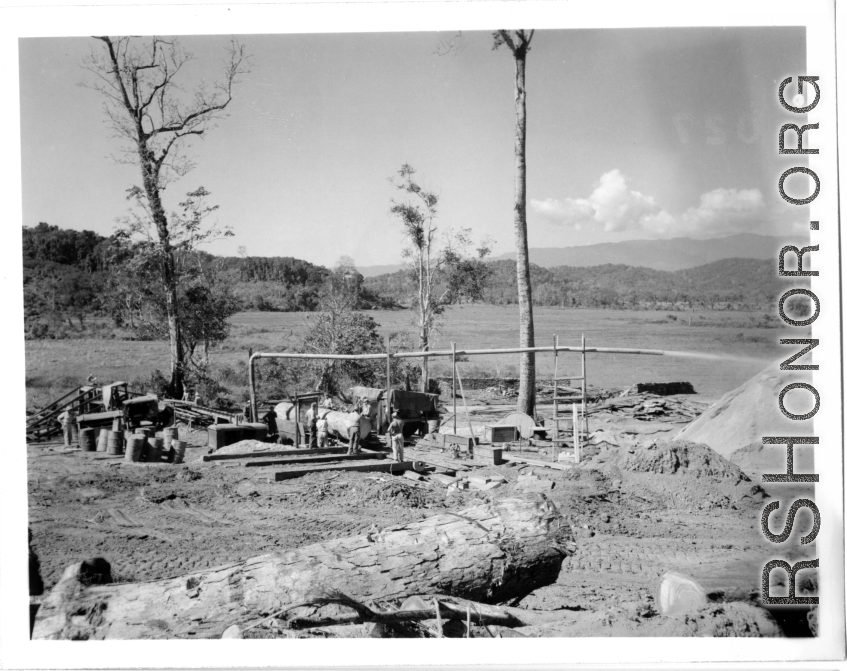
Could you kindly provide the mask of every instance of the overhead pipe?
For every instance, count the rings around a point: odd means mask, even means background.
[[[529,353],[564,352],[615,354],[665,355],[663,350],[624,348],[555,346],[469,350],[435,350],[412,352],[389,352],[374,354],[323,354],[258,352],[250,355],[248,363],[248,378],[250,389],[250,400],[254,419],[258,419],[258,412],[255,389],[254,361],[265,358],[319,360],[387,360],[405,358],[437,357],[476,356]]]

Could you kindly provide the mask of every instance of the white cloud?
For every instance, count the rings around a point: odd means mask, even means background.
[[[530,208],[549,221],[579,230],[602,230],[608,232],[618,232],[628,230],[641,230],[659,237],[691,236],[698,237],[711,237],[754,230],[766,222],[766,208],[762,193],[757,189],[716,189],[701,195],[699,205],[688,209],[680,215],[673,215],[658,206],[654,198],[630,189],[623,174],[617,168],[602,175],[588,198],[530,200]]]

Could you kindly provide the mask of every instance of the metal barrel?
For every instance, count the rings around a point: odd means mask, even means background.
[[[113,431],[123,431],[124,428],[122,419],[118,417],[113,419],[112,428]]]
[[[107,453],[111,455],[119,455],[124,454],[124,432],[121,430],[113,430],[108,432],[107,447]]]
[[[171,446],[172,440],[179,439],[178,427],[166,427],[163,431],[163,446],[165,450],[170,450]]]
[[[127,437],[127,443],[125,455],[125,460],[129,462],[137,462],[141,461],[144,445],[146,441],[146,437],[141,434],[132,434]]]
[[[84,428],[79,431],[79,446],[83,452],[96,452],[95,428]]]
[[[163,443],[163,439],[158,437],[148,438],[148,456],[147,461],[155,463],[161,462]]]
[[[173,464],[179,464],[183,463],[186,447],[186,441],[177,439],[174,439],[171,444],[172,448],[174,452],[174,457]]]
[[[97,452],[107,452],[108,446],[108,439],[110,431],[111,430],[103,428],[105,429],[100,429],[97,444]]]
[[[428,419],[427,422],[427,429],[429,434],[433,434],[438,433],[440,425],[440,419]]]

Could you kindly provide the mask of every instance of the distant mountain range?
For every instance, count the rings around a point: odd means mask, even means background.
[[[636,240],[557,248],[529,248],[530,262],[545,268],[552,268],[561,266],[584,267],[608,264],[619,264],[668,271],[684,270],[728,258],[775,259],[778,251],[785,242],[784,238],[747,233],[743,233],[725,237],[700,240],[684,237],[660,240]],[[506,253],[497,258],[515,260],[515,253]]]
[[[661,240],[636,240],[556,248],[529,248],[530,263],[546,268],[553,268],[561,266],[584,267],[611,264],[650,268],[656,270],[673,271],[691,268],[728,258],[773,259],[785,241],[781,237],[742,233],[726,237],[701,240],[683,237]],[[400,263],[385,265],[359,267],[358,271],[366,278],[395,272],[403,267]],[[515,252],[510,252],[495,258],[506,260],[515,260]]]

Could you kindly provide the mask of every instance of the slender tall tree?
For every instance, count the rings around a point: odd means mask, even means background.
[[[528,244],[526,210],[526,89],[525,85],[526,57],[535,31],[515,30],[514,35],[506,29],[493,32],[493,50],[505,44],[512,53],[515,63],[515,104],[516,114],[515,137],[515,158],[516,164],[514,210],[517,284],[520,320],[520,347],[535,347],[532,295],[528,254]],[[518,410],[532,416],[535,408],[535,353],[523,353],[520,360],[520,374]]]
[[[178,277],[171,228],[161,194],[169,182],[187,173],[194,165],[181,150],[183,142],[193,136],[203,136],[232,100],[232,89],[240,74],[246,72],[244,49],[232,41],[222,78],[210,86],[200,82],[190,94],[184,91],[178,78],[181,70],[193,58],[175,41],[158,37],[142,38],[97,36],[105,49],[93,51],[84,66],[96,76],[91,86],[106,98],[105,110],[113,130],[125,143],[118,161],[137,165],[141,168],[142,186],[130,188],[130,196],[139,198],[156,231],[160,275],[165,294],[171,361],[170,394],[178,398],[182,395],[185,358],[177,291]]]

